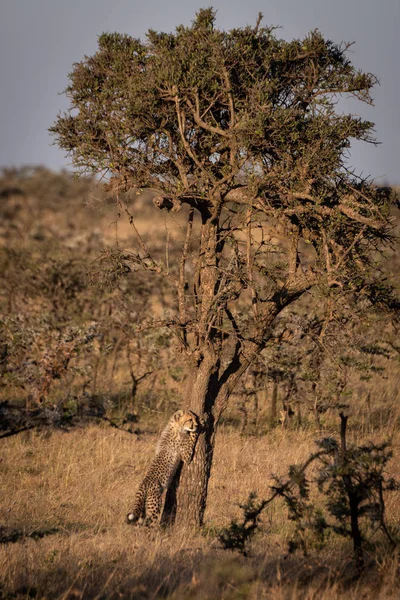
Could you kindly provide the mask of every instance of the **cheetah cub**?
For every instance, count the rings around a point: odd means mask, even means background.
[[[196,414],[191,411],[178,410],[171,418],[162,433],[157,446],[156,455],[136,494],[133,509],[127,516],[128,523],[132,524],[143,520],[146,524],[150,524],[158,519],[160,515],[163,491],[167,489],[181,461],[187,464],[191,462],[199,433],[200,421]]]

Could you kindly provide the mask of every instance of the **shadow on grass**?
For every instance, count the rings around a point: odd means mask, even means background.
[[[117,556],[112,553],[88,554],[84,562],[70,555],[65,562],[60,558],[60,562],[38,566],[27,578],[21,578],[13,590],[4,590],[8,598],[32,597],[97,598],[107,599],[126,598],[138,599],[163,598],[170,600],[184,600],[260,598],[279,598],[283,600],[297,598],[317,598],[321,600],[362,597],[366,600],[396,598],[397,577],[381,571],[372,560],[359,578],[353,562],[346,558],[318,555],[312,557],[290,556],[285,559],[282,553],[260,552],[248,558],[213,548],[186,547],[169,553],[159,546],[152,552],[128,544]],[[397,558],[394,571],[398,572]],[[99,548],[103,544],[99,538]]]
[[[0,543],[3,544],[14,543],[28,539],[38,540],[50,535],[55,534],[60,532],[59,528],[54,528],[34,530],[27,533],[23,531],[11,528],[0,526]]]

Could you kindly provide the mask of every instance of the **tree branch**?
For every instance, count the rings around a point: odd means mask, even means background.
[[[188,216],[187,231],[181,257],[179,271],[179,279],[177,282],[178,300],[180,319],[182,324],[186,322],[186,309],[185,286],[186,282],[185,275],[185,267],[191,239],[193,224],[194,209],[190,208]],[[184,340],[186,343],[186,329],[183,333]]]
[[[186,97],[186,103],[190,109],[193,117],[197,125],[198,125],[208,132],[216,134],[222,137],[229,137],[229,131],[226,131],[218,127],[213,127],[215,126],[210,125],[201,118],[198,112],[190,100]]]
[[[200,170],[207,181],[209,178],[213,179],[211,173],[206,171],[198,158],[193,151],[189,143],[186,138],[185,133],[185,121],[181,112],[180,105],[180,100],[177,94],[175,100],[176,112],[181,139],[181,140],[188,155],[193,161]]]

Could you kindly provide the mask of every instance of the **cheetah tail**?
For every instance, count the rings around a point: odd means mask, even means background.
[[[143,489],[139,489],[135,497],[134,505],[132,511],[127,514],[127,524],[134,524],[138,522],[144,516],[145,512],[145,492]]]

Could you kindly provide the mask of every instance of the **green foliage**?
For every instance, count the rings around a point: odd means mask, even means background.
[[[204,283],[179,279],[180,311],[179,333],[188,344],[188,330],[202,318],[208,317],[203,329],[215,336],[216,313],[222,330],[239,346],[249,341],[261,347],[268,341],[270,321],[285,307],[314,285],[331,303],[344,304],[343,299],[356,298],[359,306],[398,309],[398,302],[390,284],[377,269],[376,255],[392,238],[391,208],[395,199],[391,188],[377,188],[366,178],[357,177],[346,163],[346,154],[352,140],[373,141],[373,124],[353,114],[337,113],[337,97],[348,96],[372,104],[370,92],[377,80],[373,75],[359,71],[349,59],[350,44],[336,44],[314,29],[303,39],[288,41],[278,38],[274,27],[261,26],[261,15],[256,25],[224,31],[217,28],[215,10],[201,9],[190,26],[179,25],[173,33],[149,31],[144,41],[113,32],[100,35],[97,52],[74,65],[65,92],[71,104],[50,129],[58,145],[67,151],[78,171],[100,173],[110,179],[109,188],[119,198],[123,190],[149,188],[157,195],[155,206],[177,213],[185,203],[200,213],[204,231],[197,251],[203,256],[212,236],[215,297],[209,310],[201,310]],[[152,258],[147,245],[140,241],[131,253],[108,252],[102,258],[112,285],[126,268],[141,269],[168,280],[179,259],[171,269]],[[252,291],[253,318],[248,311],[232,311],[250,287]],[[256,242],[259,231],[277,236],[283,243]],[[188,265],[191,258],[194,272],[199,261],[188,253],[189,244],[181,258]],[[300,243],[309,245],[302,265]],[[250,248],[243,250],[243,234],[249,235]],[[216,218],[216,228],[204,228]]]
[[[328,173],[341,168],[341,153],[348,148],[350,138],[370,140],[372,124],[352,115],[334,114],[336,93],[353,95],[364,101],[371,102],[369,91],[376,81],[372,75],[358,72],[346,56],[348,46],[326,41],[317,29],[301,40],[285,41],[274,36],[274,28],[249,26],[225,32],[215,28],[215,13],[208,9],[199,11],[191,27],[180,26],[171,34],[149,31],[145,42],[118,33],[104,33],[99,37],[97,53],[74,66],[66,92],[71,102],[71,109],[59,118],[51,129],[61,147],[70,152],[77,167],[97,172],[107,170],[135,179],[140,186],[160,186],[160,176],[168,174],[170,191],[176,189],[182,173],[168,151],[168,145],[172,144],[176,158],[184,158],[186,142],[180,135],[175,101],[182,103],[182,116],[188,115],[188,142],[200,158],[212,161],[206,166],[192,165],[203,173],[203,183],[196,182],[197,194],[207,193],[214,180],[230,172],[229,160],[223,140],[227,131],[239,154],[245,154],[260,178],[259,160],[279,164],[279,169],[268,177],[268,186],[276,186],[278,206],[282,203],[282,176],[285,175],[285,193],[299,191],[298,168],[307,160],[309,179],[315,177],[315,189],[328,190]],[[235,129],[230,132],[231,120],[230,101],[235,102]],[[293,197],[288,205],[295,205]]]
[[[225,549],[238,550],[242,553],[246,553],[246,545],[259,527],[261,514],[265,507],[278,498],[283,499],[288,511],[288,517],[295,525],[294,532],[289,542],[289,553],[301,548],[306,554],[312,548],[323,546],[330,531],[353,540],[354,554],[357,564],[361,567],[363,560],[363,546],[368,538],[368,531],[373,533],[379,528],[391,545],[396,544],[385,521],[385,493],[400,489],[399,483],[386,476],[386,467],[392,456],[389,442],[378,444],[371,443],[346,448],[346,426],[347,418],[342,416],[341,445],[333,438],[326,438],[317,442],[318,450],[310,456],[303,465],[291,465],[285,478],[275,478],[275,483],[271,486],[272,494],[269,499],[256,502],[256,496],[253,491],[245,504],[240,505],[243,511],[242,521],[232,521],[229,527],[219,532],[219,540]],[[316,462],[316,472],[311,479],[307,475],[307,469]],[[321,500],[317,501],[313,490],[316,486],[321,495]]]
[[[243,521],[239,523],[236,520],[232,521],[229,527],[221,530],[218,534],[218,538],[222,545],[226,549],[237,550],[246,556],[246,546],[256,532],[259,525],[260,514],[266,505],[264,502],[257,501],[257,496],[255,492],[251,492],[245,504],[238,504],[243,512]]]
[[[355,513],[358,518],[366,517],[372,526],[380,527],[387,534],[385,522],[383,492],[399,489],[398,485],[393,478],[387,479],[385,474],[387,465],[392,457],[392,453],[389,442],[377,444],[371,443],[351,447],[340,455],[331,453],[320,458],[321,464],[316,479],[319,491],[323,493],[327,500],[326,505],[328,512],[336,520],[330,526],[337,533],[351,538],[353,534],[349,522],[352,512],[349,498],[354,499]]]

